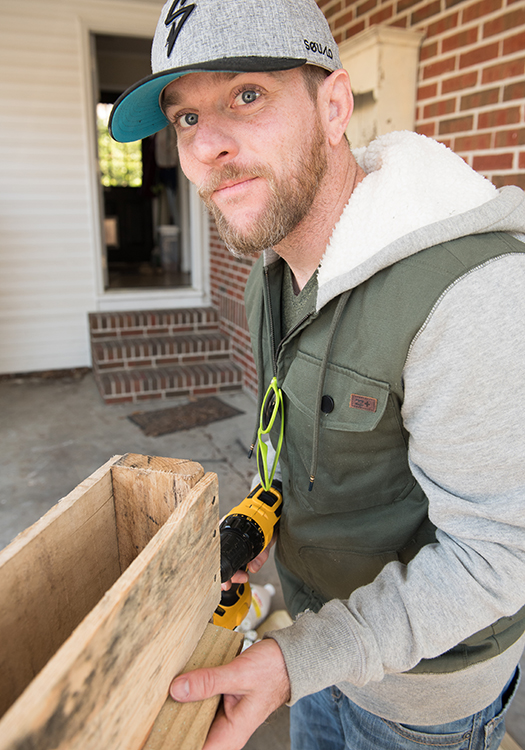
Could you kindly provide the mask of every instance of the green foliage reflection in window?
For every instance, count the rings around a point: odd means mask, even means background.
[[[99,161],[102,185],[106,187],[140,187],[142,183],[142,154],[141,141],[129,143],[118,143],[111,137],[108,127],[108,123],[112,105],[98,103],[97,108],[97,120]]]

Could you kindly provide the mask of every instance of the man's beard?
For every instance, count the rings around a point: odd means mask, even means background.
[[[319,185],[327,170],[326,147],[322,130],[318,122],[311,144],[303,148],[296,159],[297,171],[286,174],[279,181],[271,168],[260,164],[245,168],[232,164],[227,165],[219,171],[213,173],[206,183],[199,188],[199,195],[214,217],[219,234],[232,254],[238,257],[254,255],[262,250],[275,246],[293,231],[309,212],[318,191]],[[244,179],[252,177],[260,177],[265,179],[270,189],[270,197],[252,227],[243,231],[237,229],[224,215],[211,198],[212,194],[224,181]]]

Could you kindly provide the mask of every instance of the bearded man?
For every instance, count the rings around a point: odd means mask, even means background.
[[[170,693],[176,701],[192,701],[223,693],[224,703],[209,733],[205,750],[236,750],[278,705],[290,704],[292,750],[388,750],[444,746],[467,750],[495,750],[504,734],[504,714],[518,682],[518,664],[525,642],[525,473],[522,467],[525,443],[525,294],[525,200],[518,187],[497,189],[441,144],[412,133],[391,133],[352,153],[344,133],[353,109],[350,84],[328,26],[314,0],[169,1],[162,10],[152,50],[153,75],[134,86],[115,105],[110,126],[116,140],[136,140],[171,124],[177,133],[180,164],[214,216],[225,243],[237,256],[262,252],[246,288],[246,308],[259,377],[260,405],[270,382],[275,382],[284,403],[269,437],[276,450],[283,429],[279,466],[284,502],[275,556],[292,625],[269,634],[226,667],[196,671],[174,679]]]

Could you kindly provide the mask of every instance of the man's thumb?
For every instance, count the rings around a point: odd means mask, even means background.
[[[183,675],[172,682],[170,688],[170,694],[172,698],[176,701],[180,702],[184,702],[191,699],[190,698],[189,680]]]
[[[170,688],[170,695],[175,701],[184,702],[200,701],[215,695],[220,694],[221,691],[217,683],[215,672],[218,668],[202,668],[179,676],[172,681]]]

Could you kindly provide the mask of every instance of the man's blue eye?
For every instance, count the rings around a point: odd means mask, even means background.
[[[196,125],[198,121],[198,115],[194,113],[189,113],[181,116],[180,123],[181,127],[190,127]]]
[[[259,95],[256,91],[249,90],[242,92],[242,99],[245,104],[248,104],[253,102],[257,99]]]

